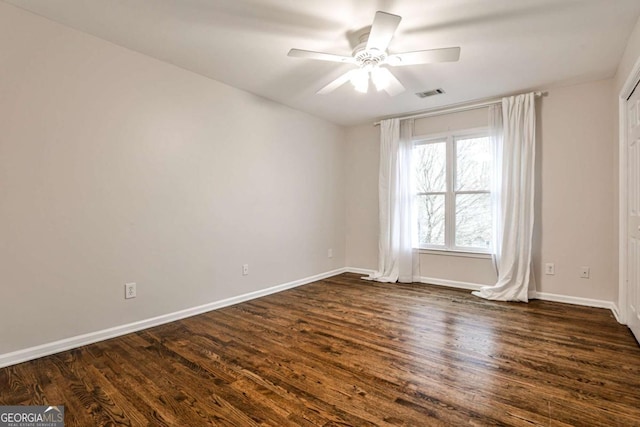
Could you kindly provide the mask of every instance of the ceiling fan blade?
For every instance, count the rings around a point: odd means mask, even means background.
[[[305,50],[296,49],[292,49],[288,52],[288,56],[318,60],[334,62],[345,63],[355,63],[354,58],[352,57],[343,56],[325,53]]]
[[[333,91],[344,84],[350,80],[354,73],[358,71],[358,69],[353,69],[342,75],[325,86],[316,92],[318,94],[327,94]]]
[[[385,52],[402,18],[399,16],[379,11],[377,11],[370,32],[367,43],[366,49],[376,49],[381,52]]]
[[[381,67],[378,71],[388,82],[387,87],[384,88],[384,91],[388,93],[390,97],[391,96],[395,96],[405,91],[404,87],[392,72],[385,68]]]
[[[444,62],[454,62],[459,60],[460,52],[460,47],[447,48],[435,49],[389,55],[385,62],[392,66],[399,66],[425,64]]]

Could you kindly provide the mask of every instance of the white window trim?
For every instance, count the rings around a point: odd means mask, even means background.
[[[475,137],[488,137],[488,127],[477,127],[468,129],[456,130],[451,130],[439,133],[426,135],[417,135],[412,138],[412,142],[414,146],[424,144],[446,142],[447,158],[446,170],[447,178],[446,176],[447,187],[444,193],[438,192],[434,192],[430,194],[445,194],[445,245],[426,245],[414,247],[419,253],[480,258],[491,258],[493,250],[491,247],[485,249],[479,248],[459,247],[455,245],[455,194],[464,194],[487,193],[487,191],[455,191],[456,162],[454,160],[454,140]]]
[[[465,250],[443,249],[418,248],[414,248],[414,250],[421,254],[434,255],[445,256],[464,257],[471,258],[492,259],[493,255],[490,251],[480,251],[470,250],[466,247]]]

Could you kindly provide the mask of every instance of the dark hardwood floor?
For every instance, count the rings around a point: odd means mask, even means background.
[[[526,304],[491,302],[471,296],[470,292],[418,284],[404,285],[366,282],[351,274],[345,274],[285,292],[0,370],[0,404],[64,404],[67,426],[199,426],[210,425],[235,426],[366,426],[370,425],[455,426],[640,426],[640,348],[626,327],[619,325],[608,310],[537,301]]]

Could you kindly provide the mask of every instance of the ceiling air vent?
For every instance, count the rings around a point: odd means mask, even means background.
[[[445,93],[445,91],[443,89],[439,88],[437,89],[436,89],[428,91],[416,93],[416,97],[417,96],[420,98],[424,98],[441,94]]]

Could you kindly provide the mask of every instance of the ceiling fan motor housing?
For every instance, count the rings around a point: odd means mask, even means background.
[[[384,62],[387,57],[387,53],[381,51],[377,49],[366,49],[366,41],[357,46],[354,50],[352,54],[357,63],[360,67],[371,66],[375,66],[379,65]]]

